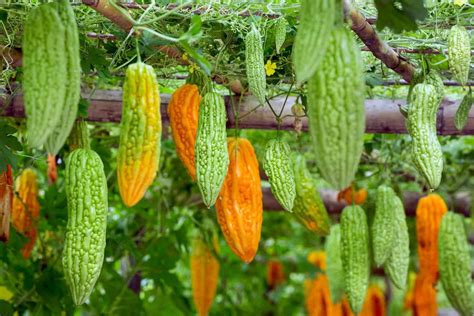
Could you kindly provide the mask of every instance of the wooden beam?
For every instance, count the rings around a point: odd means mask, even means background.
[[[406,134],[405,121],[399,110],[399,106],[405,104],[406,100],[374,99],[369,99],[365,101],[366,117],[366,133]],[[88,120],[95,122],[119,122],[121,117],[122,90],[98,90],[93,93],[86,91],[82,93],[83,98],[90,100]],[[278,125],[276,119],[268,106],[258,107],[258,101],[252,96],[246,96],[242,98],[239,116],[247,115],[239,120],[239,127],[246,129],[277,129]],[[470,111],[468,122],[462,133],[454,127],[454,117],[460,101],[445,98],[438,114],[438,134],[443,135],[474,135],[474,106]],[[0,94],[0,115],[20,118],[24,117],[23,98],[19,92],[14,97],[4,94],[3,99]],[[289,97],[283,111],[283,118],[279,128],[286,130],[294,129],[294,118],[291,113],[291,106],[296,101],[296,97]],[[235,120],[231,103],[238,104],[239,97],[226,97],[226,101],[228,121],[228,128],[235,127]],[[168,121],[166,109],[171,96],[167,94],[161,94],[161,110],[164,124]],[[278,113],[284,104],[285,97],[278,97],[271,100],[272,106]],[[302,118],[303,130],[308,130],[307,119]]]

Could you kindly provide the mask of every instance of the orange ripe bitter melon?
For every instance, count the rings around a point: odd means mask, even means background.
[[[0,175],[0,241],[4,242],[8,242],[10,233],[10,220],[13,204],[13,193],[14,189],[12,169],[10,165],[7,165],[7,170],[3,171]]]
[[[194,302],[199,315],[202,316],[206,316],[211,308],[216,292],[220,267],[219,262],[208,245],[199,237],[197,237],[193,240],[191,259],[191,274],[193,297]],[[217,251],[216,246],[214,250]]]
[[[438,236],[441,219],[447,211],[447,206],[443,199],[438,194],[431,194],[422,198],[418,202],[416,213],[416,228],[418,244],[418,253],[420,273],[424,274],[428,280],[434,284],[437,282],[439,273],[438,266]]]
[[[195,169],[195,145],[198,126],[198,122],[199,110],[201,99],[199,92],[198,86],[194,84],[185,84],[176,90],[173,94],[167,109],[174,141],[176,145],[176,149],[178,156],[193,180],[196,180]]]
[[[28,168],[23,170],[20,176],[16,180],[15,189],[17,193],[14,198],[13,202],[12,217],[12,223],[15,229],[26,236],[29,240],[22,250],[23,257],[27,259],[30,255],[36,239],[36,222],[39,216],[40,210],[40,205],[38,199],[38,190],[36,174],[33,170]]]
[[[216,203],[217,219],[227,243],[233,252],[245,262],[250,263],[256,255],[261,235],[261,231],[263,216],[262,193],[258,163],[253,147],[247,139],[228,137],[228,149],[230,162],[227,174],[223,185]]]

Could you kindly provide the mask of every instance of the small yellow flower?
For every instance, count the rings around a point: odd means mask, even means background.
[[[191,63],[188,67],[189,74],[190,72],[191,74],[195,72],[194,71],[198,69],[198,67],[195,63]]]
[[[273,64],[271,60],[268,60],[265,66],[266,74],[268,76],[270,76],[274,74],[277,67],[275,62]]]
[[[183,61],[188,61],[188,57],[187,53],[184,53],[181,58],[182,58]]]
[[[454,1],[454,5],[460,6],[464,6],[462,5],[467,4],[467,0],[454,0],[453,3]]]

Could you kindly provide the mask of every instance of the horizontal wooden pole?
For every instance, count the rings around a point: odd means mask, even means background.
[[[338,192],[330,189],[318,190],[327,209],[330,214],[340,214],[343,209],[346,205],[346,203],[337,201]],[[453,199],[449,205],[452,210],[467,217],[470,216],[471,199],[468,192],[460,192],[453,197]],[[408,217],[414,217],[416,214],[416,209],[419,199],[425,195],[415,192],[403,192],[403,201],[405,212]],[[263,194],[263,206],[266,211],[283,211],[283,209],[277,201],[268,187],[262,188]]]
[[[399,106],[405,104],[405,100],[397,99],[393,100],[387,99],[369,99],[365,101],[366,117],[366,133],[373,133],[406,134],[405,121],[399,110]],[[122,90],[98,90],[92,93],[86,90],[82,93],[83,98],[91,100],[88,112],[88,120],[95,122],[119,122],[121,117]],[[244,96],[240,108],[239,116],[244,118],[239,119],[239,128],[250,129],[278,129],[278,124],[268,105],[257,108],[258,103],[253,96]],[[438,114],[438,122],[437,127],[439,135],[474,135],[474,106],[470,112],[468,122],[461,133],[454,127],[454,117],[460,101],[445,98]],[[13,96],[6,94],[1,95],[0,89],[0,115],[20,118],[25,117],[22,94],[18,93]],[[294,129],[294,118],[291,112],[291,108],[295,101],[296,97],[289,97],[283,111],[283,118],[279,128],[286,130]],[[228,128],[235,127],[235,120],[231,103],[238,104],[238,98],[234,97],[233,103],[231,97],[226,97],[226,102],[228,118]],[[167,94],[161,94],[161,110],[164,124],[168,121],[166,109],[171,96]],[[285,97],[276,97],[269,101],[278,114],[284,105]],[[306,118],[302,118],[303,130],[308,128]]]

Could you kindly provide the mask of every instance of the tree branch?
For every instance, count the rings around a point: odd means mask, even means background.
[[[377,58],[383,62],[386,66],[401,75],[406,81],[410,82],[415,71],[414,66],[409,63],[401,56],[397,53],[379,37],[372,25],[370,25],[362,14],[352,7],[349,0],[344,0],[344,6],[345,16],[352,22],[351,27],[352,29],[373,54]]]
[[[127,32],[131,30],[133,26],[132,22],[119,11],[109,3],[109,0],[82,0],[82,3],[92,8],[107,18],[119,27]]]

